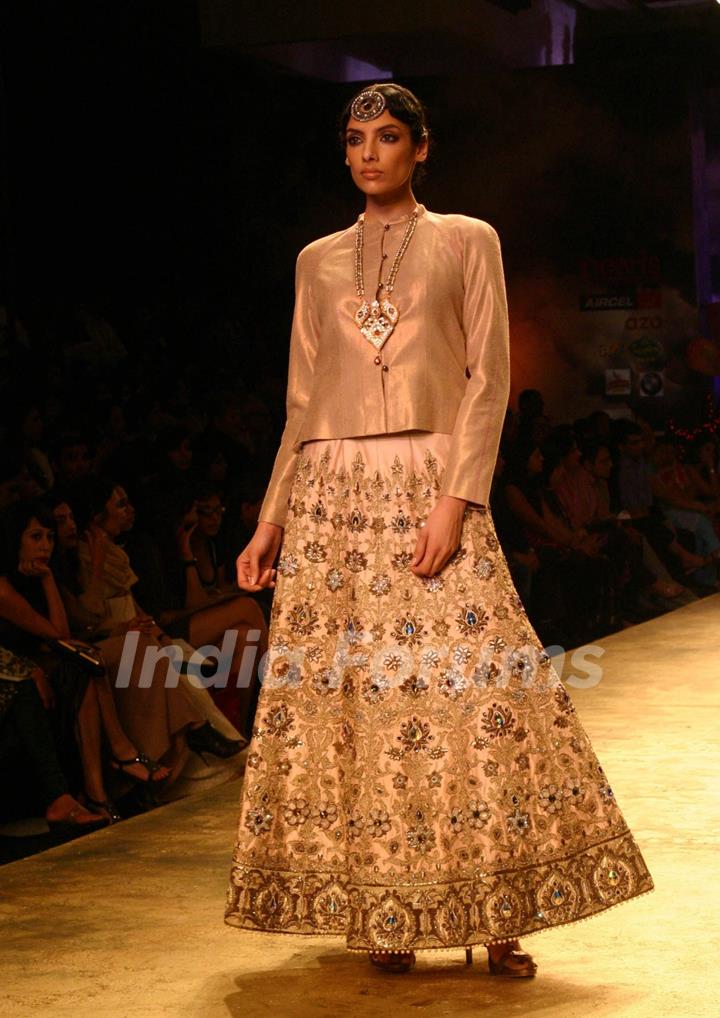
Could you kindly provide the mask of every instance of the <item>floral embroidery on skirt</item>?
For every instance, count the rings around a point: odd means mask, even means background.
[[[349,439],[312,440],[302,446],[291,493],[271,617],[269,654],[247,764],[225,922],[252,931],[343,936],[349,949],[368,951],[443,948],[507,940],[583,919],[653,889],[653,881],[568,695],[528,619],[513,584],[488,508],[467,506],[460,547],[434,577],[418,577],[409,569],[420,525],[436,504],[451,435],[429,432],[406,432]]]

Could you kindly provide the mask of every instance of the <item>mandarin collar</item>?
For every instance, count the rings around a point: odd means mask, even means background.
[[[404,216],[390,221],[386,224],[377,218],[371,217],[365,219],[365,229],[384,229],[385,225],[390,226],[405,224],[412,218],[412,212]],[[426,207],[421,203],[417,203],[416,206],[418,221],[427,211]]]

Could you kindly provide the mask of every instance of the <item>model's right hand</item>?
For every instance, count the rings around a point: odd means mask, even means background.
[[[276,570],[272,566],[281,543],[283,532],[283,527],[264,521],[260,521],[251,540],[237,559],[237,582],[240,589],[252,592],[268,587],[275,587]]]

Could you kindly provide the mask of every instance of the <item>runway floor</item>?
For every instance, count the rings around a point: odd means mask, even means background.
[[[720,594],[601,640],[603,677],[593,689],[568,689],[654,877],[656,890],[584,922],[544,932],[521,941],[539,964],[534,980],[505,980],[488,976],[486,950],[476,949],[475,965],[465,968],[463,952],[422,953],[412,974],[392,976],[373,969],[362,956],[345,952],[341,941],[241,934],[223,925],[222,912],[239,795],[239,782],[226,784],[42,854],[0,868],[0,1013],[5,1017],[137,1018],[307,1018],[391,1018],[401,1012],[439,1018],[526,1016],[636,1018],[715,1018],[720,1012],[718,816],[718,707],[720,680]]]

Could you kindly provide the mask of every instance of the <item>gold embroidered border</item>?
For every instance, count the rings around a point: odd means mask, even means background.
[[[232,870],[225,921],[230,926],[248,931],[311,936],[345,936],[348,949],[356,951],[397,951],[441,949],[507,941],[585,919],[654,889],[654,884],[630,831],[592,846],[572,856],[514,869],[439,882],[382,886],[354,883],[346,874],[273,870],[236,864]]]

